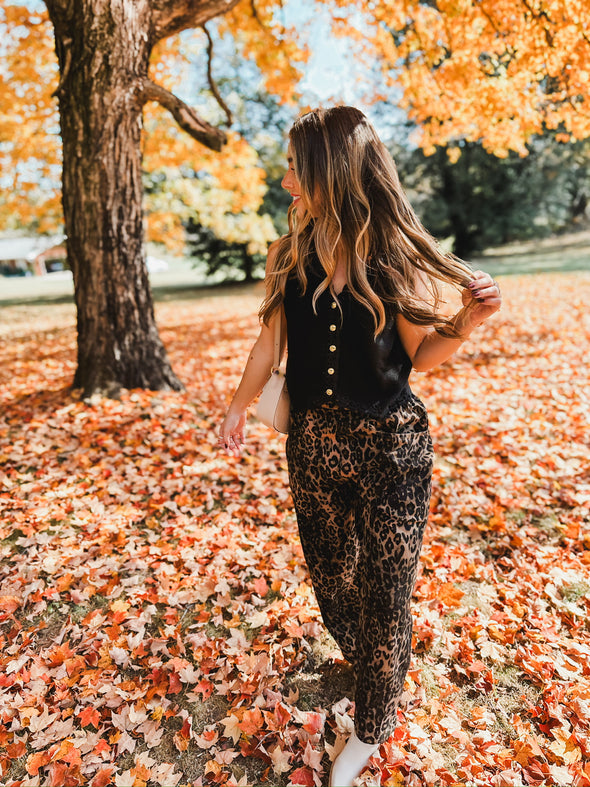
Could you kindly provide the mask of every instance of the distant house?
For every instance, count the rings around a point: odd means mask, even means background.
[[[0,276],[17,276],[44,275],[69,270],[67,263],[67,255],[64,235],[58,236],[17,237],[7,238],[0,238]],[[164,260],[148,255],[146,261],[148,273],[160,273],[168,270],[168,263]]]
[[[58,236],[47,236],[0,238],[0,275],[9,276],[44,275],[53,272],[67,269],[65,241],[65,235]]]

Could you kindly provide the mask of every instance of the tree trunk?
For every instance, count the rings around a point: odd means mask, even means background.
[[[171,368],[157,330],[143,249],[143,196],[140,140],[142,125],[142,81],[147,75],[150,46],[150,0],[79,0],[69,3],[47,1],[53,24],[62,80],[58,89],[63,156],[63,204],[69,263],[73,272],[77,310],[78,366],[73,386],[84,389],[84,394],[116,395],[120,388],[179,389],[183,387]]]

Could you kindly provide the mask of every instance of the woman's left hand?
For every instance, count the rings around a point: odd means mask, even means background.
[[[462,291],[462,301],[464,306],[468,308],[470,321],[473,327],[479,325],[494,313],[500,309],[502,302],[502,298],[499,286],[492,278],[489,274],[478,270],[473,273],[473,278],[467,287]]]

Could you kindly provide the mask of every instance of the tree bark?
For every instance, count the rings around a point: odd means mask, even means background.
[[[146,0],[45,0],[54,26],[61,81],[57,90],[63,146],[63,205],[69,264],[73,272],[77,312],[78,364],[73,387],[82,388],[86,397],[93,394],[116,396],[121,388],[182,389],[182,385],[173,372],[157,330],[143,248],[144,231],[142,211],[143,199],[141,150],[142,106],[147,99],[159,100],[184,121],[183,128],[209,146],[220,150],[225,136],[203,122],[177,98],[149,82],[147,75],[151,48],[155,40],[152,15],[156,4]],[[200,2],[181,2],[185,16],[189,4],[194,12]],[[160,11],[175,4],[159,2]],[[218,0],[218,6],[225,10],[226,2]]]

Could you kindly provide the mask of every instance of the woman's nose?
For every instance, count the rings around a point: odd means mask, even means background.
[[[284,189],[289,190],[293,184],[292,181],[291,172],[287,171],[284,176],[281,182],[281,185]]]

